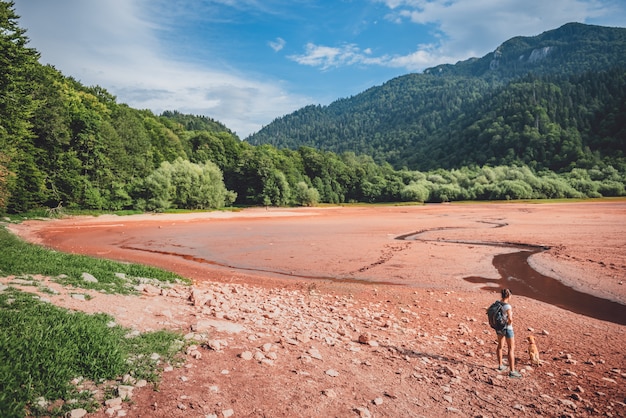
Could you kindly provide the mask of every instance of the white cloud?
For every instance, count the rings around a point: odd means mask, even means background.
[[[569,22],[581,22],[585,23],[598,18],[609,19],[612,13],[619,11],[624,18],[624,6],[619,6],[611,0],[527,0],[523,2],[516,0],[381,0],[390,10],[387,19],[399,23],[410,22],[414,24],[433,26],[440,38],[439,45],[422,48],[404,57],[407,62],[416,62],[410,56],[422,56],[417,60],[430,61],[430,65],[447,62],[451,63],[474,56],[481,56],[494,49],[501,43],[515,36],[533,36],[558,27]]]
[[[305,48],[305,53],[300,55],[291,55],[288,58],[300,64],[309,66],[320,67],[323,71],[335,67],[363,64],[368,65],[377,64],[379,65],[387,58],[383,57],[371,57],[372,50],[369,48],[362,50],[354,44],[345,44],[338,47],[323,46],[312,43],[308,43]]]
[[[288,94],[279,82],[259,81],[234,69],[205,68],[186,62],[171,60],[162,49],[155,32],[159,28],[142,18],[139,8],[143,0],[117,0],[95,1],[73,0],[54,1],[42,0],[17,0],[16,12],[22,16],[19,26],[26,27],[32,46],[42,53],[41,61],[53,65],[67,76],[71,76],[87,85],[100,85],[116,96],[118,101],[140,109],[149,109],[157,113],[167,110],[178,110],[185,113],[201,114],[219,120],[243,138],[262,127],[278,115],[286,114],[312,102],[310,98]]]
[[[267,42],[269,43],[267,44],[276,52],[278,52],[283,49],[286,44],[286,41],[283,39],[279,37],[274,41]]]
[[[369,48],[362,50],[355,44],[348,44],[337,47],[307,44],[303,54],[288,57],[303,65],[314,66],[326,70],[330,68],[357,64],[401,68],[411,71],[420,71],[429,67],[445,63],[452,63],[472,57],[480,57],[495,49],[501,43],[515,36],[534,36],[569,22],[587,22],[599,18],[620,21],[619,16],[626,18],[625,7],[612,0],[527,0],[523,2],[515,0],[376,0],[389,8],[386,18],[393,23],[419,25],[430,29],[433,42],[417,45],[416,49],[404,55],[385,54],[378,57],[372,56]]]
[[[293,61],[325,70],[336,67],[354,65],[372,65],[418,71],[440,64],[452,63],[472,57],[480,57],[492,51],[501,43],[515,36],[534,36],[569,22],[587,22],[594,19],[610,17],[612,13],[624,16],[626,12],[624,7],[607,0],[527,0],[523,2],[514,0],[373,0],[386,5],[389,11],[385,19],[397,24],[408,25],[418,25],[428,30],[432,39],[429,43],[416,45],[416,49],[405,54],[373,56],[370,48],[362,50],[355,43],[338,46],[325,46],[308,43],[303,54],[289,56]]]

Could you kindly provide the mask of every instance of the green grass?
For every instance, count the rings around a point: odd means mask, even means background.
[[[108,293],[119,293],[126,294],[134,292],[134,285],[140,282],[140,278],[148,278],[165,282],[174,282],[189,283],[189,280],[157,268],[135,264],[124,263],[78,255],[74,255],[53,251],[37,245],[27,243],[12,234],[3,227],[0,228],[0,276],[25,276],[39,274],[55,278],[60,283],[77,287],[96,290]],[[94,276],[98,281],[93,283],[84,281],[82,277],[82,273],[88,273]]]
[[[157,383],[159,377],[156,352],[160,361],[172,363],[184,345],[180,335],[165,331],[159,331],[128,338],[129,330],[115,324],[111,316],[104,314],[89,314],[68,311],[40,300],[34,295],[9,288],[0,293],[0,409],[5,417],[21,417],[26,415],[41,416],[46,415],[61,416],[72,409],[81,407],[91,411],[97,406],[90,392],[81,393],[70,381],[79,378],[99,384],[127,375]],[[74,399],[74,403],[59,403],[55,410],[47,411],[47,407],[39,407],[37,400],[41,398],[49,401]]]
[[[90,411],[99,406],[90,390],[81,390],[71,381],[79,379],[97,384],[112,397],[114,392],[106,385],[127,374],[157,384],[160,364],[173,364],[184,346],[181,335],[166,331],[151,332],[128,338],[130,330],[114,324],[114,317],[103,314],[89,314],[68,311],[43,301],[32,294],[9,287],[0,291],[0,415],[4,418],[31,416],[64,416],[69,410],[81,407]],[[22,241],[0,226],[0,277],[14,275],[23,278],[38,274],[55,277],[57,281],[76,287],[76,293],[81,293],[81,288],[88,288],[110,293],[134,293],[133,286],[143,278],[169,282],[189,282],[178,276],[155,268],[56,252]],[[87,283],[81,277],[83,272],[88,272],[98,279],[97,283]],[[39,406],[40,399],[45,399],[47,403]],[[34,287],[40,284],[32,280]]]

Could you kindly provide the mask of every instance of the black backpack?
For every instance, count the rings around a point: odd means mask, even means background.
[[[503,303],[497,299],[487,310],[487,314],[490,326],[497,331],[501,331],[505,329],[507,325],[507,321],[503,309]]]

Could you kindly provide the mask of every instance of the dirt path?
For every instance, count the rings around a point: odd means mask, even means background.
[[[497,287],[522,277],[501,278],[492,262],[494,255],[518,251],[509,247],[484,243],[517,243],[550,247],[528,259],[533,268],[576,289],[610,301],[626,303],[626,201],[605,203],[428,205],[416,207],[257,209],[233,213],[83,218],[24,223],[13,228],[23,238],[62,250],[160,266],[194,279],[194,287],[158,290],[147,286],[142,297],[94,295],[88,302],[69,298],[67,289],[50,298],[55,303],[73,309],[113,314],[121,324],[140,330],[163,328],[178,329],[197,339],[197,351],[190,351],[186,365],[165,372],[159,388],[135,388],[131,403],[93,416],[125,414],[140,417],[269,416],[273,417],[366,416],[544,416],[625,416],[626,359],[623,348],[626,341],[626,327],[577,314],[518,294],[512,300],[516,315],[517,359],[524,378],[516,381],[495,370],[495,335],[486,325],[484,310],[496,297]],[[524,337],[535,334],[544,365],[530,367]],[[480,290],[484,286],[463,279],[472,276],[493,280],[494,292]],[[397,240],[397,237],[419,234],[419,240]]]

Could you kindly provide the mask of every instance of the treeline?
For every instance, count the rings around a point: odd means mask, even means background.
[[[0,212],[21,213],[38,208],[94,209],[111,211],[128,209],[158,211],[176,208],[199,209],[218,208],[230,205],[314,205],[318,203],[371,202],[440,202],[456,200],[624,196],[624,172],[607,164],[557,173],[523,165],[471,164],[459,169],[421,171],[394,168],[386,163],[377,163],[372,157],[352,152],[335,153],[304,146],[291,150],[265,145],[254,146],[242,141],[221,123],[203,116],[184,115],[174,111],[156,115],[147,110],[137,110],[121,104],[102,87],[87,87],[51,67],[38,64],[38,52],[27,47],[27,37],[19,26],[11,3],[0,1],[0,195]]]
[[[309,106],[274,121],[246,140],[256,145],[267,143],[280,148],[297,148],[304,145],[339,153],[349,151],[373,156],[376,162],[388,162],[396,168],[406,168],[426,171],[437,168],[451,169],[469,165],[528,165],[538,170],[567,171],[577,168],[611,165],[626,170],[626,68],[607,71],[567,76],[541,76],[530,75],[503,85],[490,85],[483,79],[454,76],[442,77],[414,74],[401,77],[348,99],[343,99],[326,106]]]

